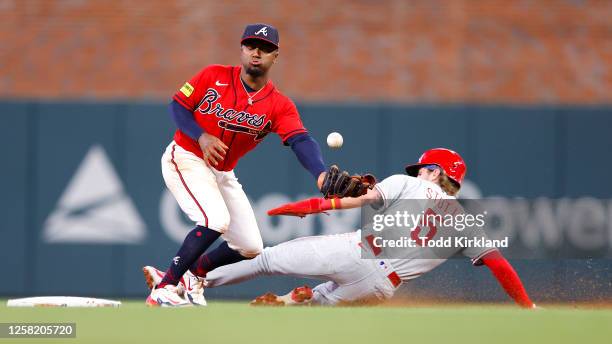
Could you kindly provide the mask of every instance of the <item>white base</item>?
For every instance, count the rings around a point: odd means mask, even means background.
[[[15,299],[8,300],[7,307],[119,307],[122,303],[119,301],[82,297],[60,296],[47,296],[43,297],[34,297]]]

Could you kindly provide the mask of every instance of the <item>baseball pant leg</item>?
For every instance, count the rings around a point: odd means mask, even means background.
[[[314,236],[295,239],[263,250],[261,254],[251,260],[236,263],[220,267],[208,273],[206,278],[210,287],[236,283],[251,279],[263,275],[287,275],[299,277],[321,279],[330,279],[339,282],[360,280],[364,272],[359,269],[359,254],[356,243],[354,248],[350,245],[346,235],[331,235],[329,236]]]
[[[218,185],[216,175],[205,163],[202,159],[172,142],[167,148],[161,159],[162,173],[166,185],[177,201],[180,207],[190,219],[198,225],[223,233],[227,231],[230,223],[230,215]]]
[[[229,229],[222,235],[223,239],[227,241],[229,248],[237,251],[243,256],[249,258],[256,256],[263,250],[263,243],[254,212],[248,198],[233,171],[227,172],[216,172],[218,180],[219,189],[225,201],[230,217]]]
[[[370,274],[358,281],[349,284],[341,285],[333,281],[329,281],[316,286],[313,290],[313,297],[311,303],[319,305],[358,305],[368,305],[380,303],[392,297],[394,293],[395,289],[391,283],[385,276],[380,274],[376,271],[376,267],[373,267],[369,270]]]

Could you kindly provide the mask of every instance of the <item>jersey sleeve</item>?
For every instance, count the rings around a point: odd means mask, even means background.
[[[280,111],[276,115],[271,130],[279,135],[283,143],[286,143],[287,139],[294,135],[307,132],[302,122],[296,107],[294,103],[287,98],[282,98],[283,104],[279,107]]]
[[[199,72],[188,81],[184,83],[180,89],[174,94],[173,99],[186,108],[191,111],[194,111],[202,99],[206,91],[209,82],[212,76],[214,66],[208,66]]]
[[[389,207],[396,201],[402,198],[402,195],[409,194],[410,190],[411,189],[417,186],[416,180],[408,176],[398,174],[386,178],[379,183],[376,184],[375,187],[381,195],[383,201],[383,205],[376,210],[383,210]]]

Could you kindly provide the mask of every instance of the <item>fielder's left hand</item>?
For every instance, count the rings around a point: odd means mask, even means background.
[[[346,171],[341,172],[337,165],[332,165],[325,174],[320,190],[326,199],[334,197],[340,198],[347,197],[359,197],[366,194],[368,190],[373,188],[376,183],[376,179],[372,174],[358,175],[351,175]]]

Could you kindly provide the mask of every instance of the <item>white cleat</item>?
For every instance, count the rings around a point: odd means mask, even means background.
[[[207,304],[206,300],[204,296],[204,279],[196,276],[188,270],[184,275],[181,281],[184,285],[185,298],[189,301],[196,306],[206,306]]]
[[[160,284],[165,274],[164,272],[159,270],[152,266],[146,266],[142,269],[148,288],[152,290],[153,289],[158,285]]]
[[[199,306],[206,306],[207,304],[204,294],[204,279],[196,276],[188,270],[183,276],[177,286],[177,291],[178,295],[182,296],[194,305]],[[148,288],[153,289],[160,284],[166,272],[159,270],[152,266],[143,266],[143,272]]]
[[[167,285],[162,288],[156,288],[152,290],[150,296],[146,299],[146,304],[150,306],[171,307],[182,307],[193,306],[190,302],[178,295],[177,291],[177,287],[173,285]]]
[[[144,266],[142,270],[144,275],[147,286],[151,291],[158,286],[161,282],[166,273],[152,266]],[[181,278],[177,286],[177,291],[180,296],[184,296],[184,292],[185,288],[184,278]]]

